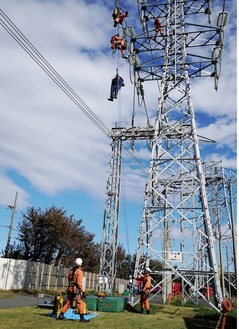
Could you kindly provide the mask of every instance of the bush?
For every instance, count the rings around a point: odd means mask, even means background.
[[[87,293],[85,294],[90,295],[97,296],[98,294],[97,290],[89,290],[85,292]]]

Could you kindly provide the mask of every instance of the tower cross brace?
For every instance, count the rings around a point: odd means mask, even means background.
[[[146,184],[143,211],[140,227],[134,275],[155,260],[161,263],[162,267],[157,273],[161,279],[155,284],[162,286],[163,303],[172,292],[172,281],[180,280],[182,287],[183,301],[190,300],[197,303],[199,296],[216,309],[220,311],[223,295],[219,275],[218,261],[215,248],[214,225],[211,217],[205,178],[205,170],[201,158],[195,115],[192,100],[190,79],[209,76],[213,79],[215,90],[218,86],[219,73],[218,66],[220,61],[223,44],[223,30],[228,15],[224,12],[219,14],[215,27],[211,27],[211,1],[193,1],[169,0],[164,2],[155,1],[148,5],[144,0],[137,3],[141,6],[141,20],[143,33],[136,34],[132,26],[124,30],[125,37],[129,39],[129,62],[134,70],[134,81],[136,88],[141,88],[143,82],[155,80],[160,81],[158,102],[154,126],[146,128],[123,128],[113,129],[107,186],[106,206],[105,206],[100,274],[106,281],[109,291],[113,293],[116,270],[116,259],[120,181],[120,166],[122,154],[122,141],[151,139],[151,153]],[[160,15],[163,28],[163,37],[156,37],[150,27],[154,19]],[[214,302],[210,301],[201,291],[205,286],[213,288]],[[195,23],[197,17],[201,17],[207,15],[209,26]],[[205,47],[205,54],[201,51]]]

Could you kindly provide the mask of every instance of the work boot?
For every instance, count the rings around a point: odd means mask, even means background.
[[[141,308],[141,312],[139,313],[143,314],[144,312],[144,310],[145,309]]]
[[[64,318],[64,313],[61,312],[58,318],[56,319],[60,320],[63,320]]]
[[[80,314],[80,322],[82,322],[87,323],[91,321],[84,318],[84,314]]]
[[[147,314],[150,314],[150,310],[147,310]]]

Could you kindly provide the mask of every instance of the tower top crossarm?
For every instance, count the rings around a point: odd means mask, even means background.
[[[144,0],[137,1],[141,11],[141,20],[143,32],[137,35],[131,36],[131,53],[129,59],[130,62],[140,74],[141,81],[154,80],[161,80],[164,72],[165,60],[165,47],[170,46],[169,57],[166,59],[168,67],[175,79],[175,73],[177,76],[177,82],[180,82],[180,70],[183,64],[188,65],[189,78],[204,77],[210,77],[214,79],[214,85],[216,90],[218,87],[218,81],[220,73],[220,62],[223,54],[224,38],[224,28],[228,21],[228,14],[224,12],[224,7],[219,14],[213,13],[212,0],[195,0],[183,1],[179,0],[157,1],[153,1],[148,3]],[[164,36],[157,36],[155,39],[154,28],[154,22],[156,18],[160,19]],[[182,58],[182,42],[185,42],[186,49],[185,58]]]

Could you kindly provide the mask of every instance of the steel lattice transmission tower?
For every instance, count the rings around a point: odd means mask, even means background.
[[[237,266],[236,243],[236,233],[234,221],[234,205],[236,204],[237,190],[237,179],[235,171],[223,168],[221,161],[211,161],[203,164],[205,176],[207,195],[214,237],[214,243],[216,250],[218,261],[221,287],[223,296],[228,295],[230,299],[232,296],[232,292],[235,292],[237,287]]]
[[[100,276],[107,279],[109,291],[113,292],[116,269],[115,259],[117,243],[119,190],[122,141],[127,140],[150,139],[152,148],[145,192],[145,197],[136,258],[135,272],[149,265],[153,259],[162,263],[161,280],[155,284],[163,286],[163,301],[165,302],[171,293],[172,281],[176,278],[182,281],[183,302],[189,299],[197,302],[197,297],[201,297],[218,310],[223,298],[218,268],[218,262],[214,242],[214,224],[211,219],[205,177],[205,173],[200,154],[199,143],[207,140],[198,136],[190,87],[190,79],[210,76],[214,81],[215,90],[218,86],[220,61],[223,47],[223,29],[227,22],[227,15],[223,10],[218,16],[214,26],[211,25],[211,0],[192,0],[154,1],[147,3],[143,0],[137,0],[141,13],[142,33],[136,33],[133,27],[124,28],[124,35],[129,42],[129,61],[134,70],[134,82],[139,94],[142,90],[142,83],[154,80],[160,84],[155,125],[150,128],[139,128],[142,134],[136,133],[137,128],[112,130],[112,153],[110,159],[107,187],[107,195],[104,219]],[[159,17],[162,23],[164,37],[154,38],[153,23],[155,17]],[[206,285],[213,287],[215,299],[213,304],[201,294],[201,288]]]

